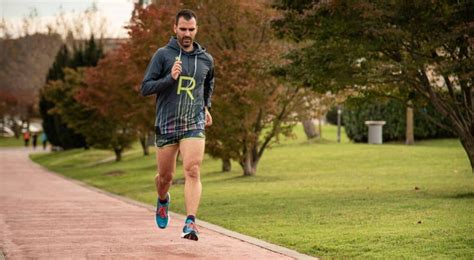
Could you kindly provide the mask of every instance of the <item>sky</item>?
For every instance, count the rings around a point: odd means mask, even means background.
[[[36,28],[39,30],[46,30],[45,24],[54,21],[61,10],[65,13],[65,17],[72,17],[81,13],[88,9],[95,3],[98,10],[98,15],[101,19],[105,18],[106,30],[106,37],[110,37],[114,38],[121,37],[127,37],[126,31],[123,27],[129,21],[133,7],[133,0],[35,0],[0,0],[0,14],[2,19],[9,27],[13,37],[18,37],[19,31],[21,31],[21,26],[23,18],[28,16],[35,9],[38,15],[35,24],[43,28]]]

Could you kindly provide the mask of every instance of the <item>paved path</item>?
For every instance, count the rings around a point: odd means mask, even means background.
[[[172,216],[170,227],[164,230],[157,229],[154,222],[154,213],[151,207],[132,202],[128,200],[89,188],[50,172],[28,160],[28,150],[20,148],[0,149],[0,259],[4,255],[6,259],[56,259],[60,258],[77,259],[115,259],[119,258],[152,259],[277,259],[307,258],[307,256],[226,230],[216,226],[206,224],[200,228],[201,237],[199,242],[179,238],[183,216]]]

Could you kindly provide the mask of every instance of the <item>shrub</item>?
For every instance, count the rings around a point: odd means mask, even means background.
[[[379,120],[387,122],[383,127],[383,141],[400,141],[405,140],[406,124],[406,106],[397,100],[386,100],[371,98],[371,99],[356,97],[346,101],[343,113],[343,117],[345,125],[345,131],[349,138],[355,142],[367,142],[368,136],[368,128],[365,124],[365,121],[372,120]],[[415,139],[419,140],[423,139],[442,138],[446,138],[455,137],[454,133],[439,126],[427,118],[430,117],[441,124],[449,127],[449,122],[440,115],[435,110],[431,105],[421,107],[414,108],[414,131]]]

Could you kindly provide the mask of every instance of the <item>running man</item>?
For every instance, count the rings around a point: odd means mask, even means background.
[[[196,225],[196,216],[201,196],[200,167],[204,156],[205,140],[205,127],[212,125],[212,118],[209,111],[211,106],[211,97],[214,85],[213,58],[194,40],[198,29],[196,16],[193,11],[185,9],[178,12],[175,19],[174,32],[176,36],[171,38],[167,45],[157,50],[149,63],[141,88],[142,96],[156,95],[155,144],[157,148],[157,164],[158,172],[155,178],[155,182],[158,195],[156,217],[156,221],[159,228],[166,228],[170,220],[168,209],[171,201],[169,190],[176,167],[176,159],[179,151],[182,156],[185,180],[184,194],[187,216],[181,237],[198,241],[199,235]]]

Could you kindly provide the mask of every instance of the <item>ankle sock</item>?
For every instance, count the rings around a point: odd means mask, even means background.
[[[186,219],[186,223],[188,220],[192,220],[190,221],[195,222],[195,216],[193,215],[188,215]]]
[[[164,205],[168,203],[168,199],[163,200],[159,199],[158,199],[160,204]]]

